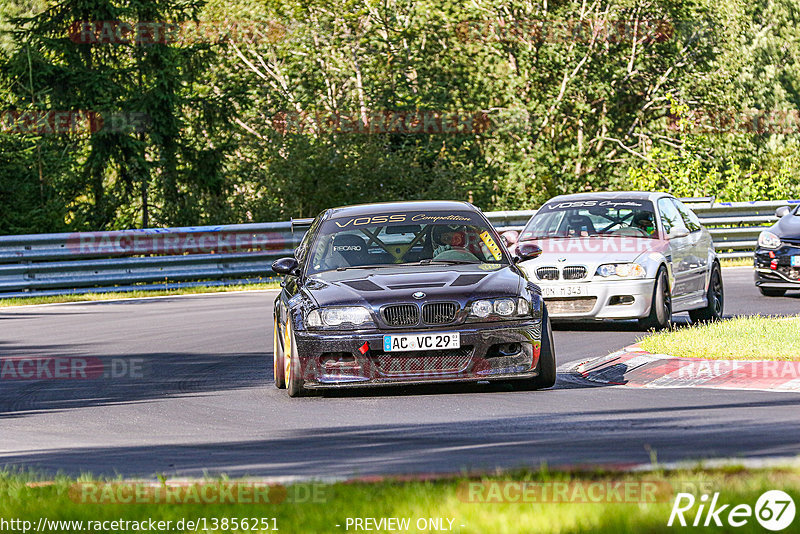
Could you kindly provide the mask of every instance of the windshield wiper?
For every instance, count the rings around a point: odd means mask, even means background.
[[[424,259],[418,263],[422,265],[435,264],[448,264],[455,265],[476,264],[480,264],[484,263],[480,261],[464,260],[442,260]]]
[[[394,267],[398,265],[403,265],[401,264],[377,264],[375,265],[351,266],[344,266],[336,268],[336,271],[343,271],[357,269],[370,269],[387,268]]]

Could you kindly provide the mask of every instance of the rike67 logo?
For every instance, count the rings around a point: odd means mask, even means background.
[[[674,502],[667,526],[690,526],[695,527],[724,526],[737,528],[746,525],[755,517],[756,521],[764,528],[771,531],[782,531],[791,525],[795,517],[796,511],[795,504],[791,496],[781,490],[770,490],[760,496],[753,507],[748,504],[721,504],[719,492],[715,492],[709,502],[709,494],[702,494],[698,500],[692,493],[678,493]]]

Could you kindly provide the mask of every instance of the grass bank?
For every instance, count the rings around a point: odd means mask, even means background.
[[[678,328],[650,334],[640,339],[641,346],[647,351],[681,357],[735,360],[800,360],[800,353],[796,347],[800,347],[800,316],[782,317],[750,316],[739,316],[729,320]]]
[[[32,475],[0,473],[0,518],[25,520],[37,526],[41,518],[52,521],[83,521],[83,525],[58,525],[59,532],[79,532],[89,521],[148,520],[176,522],[190,520],[205,519],[209,532],[267,532],[274,526],[282,532],[352,532],[354,518],[408,518],[410,528],[388,530],[413,532],[438,530],[431,525],[449,526],[450,532],[487,533],[675,532],[667,524],[678,491],[696,495],[696,504],[684,514],[690,525],[699,509],[701,495],[719,493],[718,504],[746,504],[753,508],[762,492],[780,488],[800,503],[800,468],[753,470],[731,468],[719,470],[690,470],[638,473],[599,473],[521,472],[482,478],[461,478],[426,481],[380,481],[372,483],[304,484],[270,487],[267,497],[252,503],[221,504],[207,501],[218,494],[204,488],[222,484],[241,488],[233,492],[241,502],[242,489],[253,482],[209,480],[201,486],[183,486],[170,503],[157,502],[153,489],[137,493],[129,491],[132,483],[107,484],[98,492],[88,477],[77,481],[63,476],[47,483]],[[736,532],[764,532],[754,516]],[[108,525],[102,532],[130,531],[130,525]],[[207,502],[197,503],[188,495],[198,495]],[[232,518],[237,518],[238,528],[232,528]],[[247,528],[243,528],[242,518],[248,518]],[[177,498],[188,502],[176,504]]]
[[[257,283],[255,284],[247,284],[223,286],[203,286],[181,287],[165,290],[142,290],[119,292],[92,293],[65,295],[0,299],[0,307],[71,302],[84,302],[139,298],[161,296],[184,295],[206,293],[218,293],[236,291],[275,289],[279,287],[279,283]]]

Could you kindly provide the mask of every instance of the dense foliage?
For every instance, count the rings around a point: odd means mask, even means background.
[[[565,1],[329,0],[88,0],[47,3],[42,0],[14,0],[1,7],[0,55],[0,234],[272,220],[311,215],[328,206],[395,199],[442,198],[470,200],[485,209],[531,208],[557,193],[614,188],[664,189],[682,196],[714,195],[729,200],[800,197],[800,8],[795,0],[627,0]],[[53,112],[91,112],[87,127],[65,132],[30,126],[33,117],[52,121]],[[174,23],[168,33],[164,24],[132,39],[141,23]],[[101,21],[122,21],[135,31],[126,33]],[[433,125],[421,133],[414,130],[414,116]],[[453,117],[457,127],[445,127],[442,117]]]

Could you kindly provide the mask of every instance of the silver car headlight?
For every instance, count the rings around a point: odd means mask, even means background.
[[[782,245],[781,241],[779,237],[773,233],[768,231],[762,231],[758,238],[758,246],[762,248],[769,249],[776,249],[781,247]]]
[[[646,269],[641,265],[637,263],[618,263],[614,264],[605,264],[598,267],[596,274],[602,277],[616,276],[622,278],[645,278],[647,274]]]
[[[334,327],[351,328],[369,324],[373,324],[371,314],[367,308],[360,306],[352,306],[350,307],[331,307],[312,310],[306,317],[306,326],[310,328]]]

